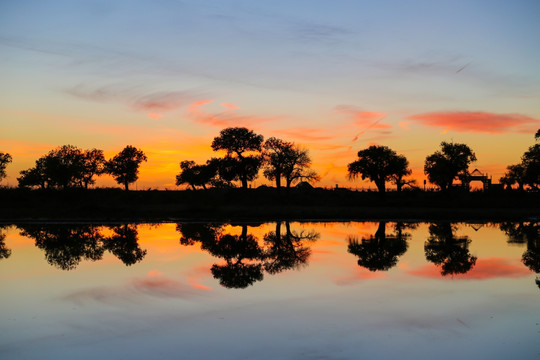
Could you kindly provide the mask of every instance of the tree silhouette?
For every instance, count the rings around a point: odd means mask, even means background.
[[[352,236],[348,237],[348,252],[359,257],[358,265],[366,268],[371,271],[387,271],[396,265],[399,257],[405,253],[408,247],[407,239],[410,235],[403,232],[404,224],[396,225],[395,233],[391,235],[386,235],[386,222],[379,222],[378,228],[375,234],[367,238],[362,238],[360,243],[357,237]]]
[[[201,242],[201,248],[208,251],[217,245],[218,239],[221,235],[223,230],[222,225],[216,224],[185,223],[181,223],[176,225],[176,230],[181,233],[180,244],[187,246],[193,245],[197,242]]]
[[[467,171],[470,163],[476,161],[476,157],[473,151],[465,144],[443,142],[441,144],[441,150],[434,153],[426,157],[424,171],[427,175],[430,182],[440,187],[442,191],[448,190],[452,185],[455,178],[458,177],[464,181],[469,175]]]
[[[457,227],[449,223],[436,223],[429,226],[429,230],[430,236],[425,243],[424,247],[427,260],[441,267],[441,272],[442,276],[466,273],[473,268],[476,263],[477,258],[469,253],[468,247],[471,241],[467,236],[458,237],[454,235]]]
[[[11,255],[11,249],[7,248],[5,243],[5,239],[6,235],[3,232],[3,228],[5,227],[0,225],[0,260],[9,258]]]
[[[208,250],[215,256],[225,258],[226,264],[222,265],[214,264],[211,269],[214,278],[219,279],[220,284],[228,288],[245,288],[255,282],[263,279],[262,264],[260,261],[264,259],[264,254],[262,250],[259,246],[257,240],[254,236],[247,233],[247,225],[243,225],[241,234],[236,236],[228,234],[221,236],[215,247]]]
[[[528,149],[522,156],[522,165],[524,168],[524,174],[523,179],[524,183],[530,186],[532,188],[537,190],[540,185],[540,144],[535,144]]]
[[[217,174],[218,169],[218,165],[215,161],[209,160],[206,164],[202,165],[198,165],[193,161],[182,161],[180,164],[181,172],[176,177],[176,185],[188,184],[194,190],[196,190],[196,186],[200,186],[206,189],[206,184],[211,184]]]
[[[48,263],[63,270],[72,270],[76,268],[82,259],[94,261],[102,259],[104,251],[102,244],[102,236],[97,227],[92,225],[54,225],[50,224],[46,225],[28,225],[17,225],[21,230],[21,235],[34,239],[37,247],[45,251],[45,256]]]
[[[500,224],[500,229],[507,235],[509,243],[522,244],[526,244],[527,249],[522,256],[522,262],[532,271],[540,274],[540,223],[536,222],[506,222]]]
[[[540,129],[538,129],[535,135],[535,140],[540,140]]]
[[[201,242],[201,249],[207,251],[214,256],[225,260],[225,264],[215,264],[211,267],[211,271],[214,277],[219,280],[220,284],[228,288],[244,288],[254,283],[263,279],[263,266],[262,262],[265,256],[256,239],[253,235],[248,234],[248,230],[247,225],[242,225],[242,231],[240,235],[223,234],[223,230],[221,225],[204,224],[178,224],[176,229],[181,232],[180,244],[187,246],[191,246],[197,242]]]
[[[264,150],[265,168],[263,172],[264,175],[268,180],[276,182],[276,188],[281,188],[281,180],[284,174],[284,170],[287,160],[293,156],[294,148],[294,144],[291,142],[287,142],[277,138],[271,137],[265,141],[263,146]]]
[[[65,145],[52,150],[44,156],[36,160],[35,167],[20,172],[21,176],[17,179],[20,187],[31,187],[38,186],[42,188],[60,188],[83,187],[88,188],[88,185],[94,183],[93,176],[102,174],[104,166],[104,160],[103,151],[98,149],[86,150],[70,145]]]
[[[138,233],[136,225],[128,224],[122,224],[124,225],[114,226],[110,229],[115,233],[111,236],[103,239],[104,248],[109,251],[122,261],[127,267],[141,261],[147,253],[147,250],[142,250],[138,244]]]
[[[142,162],[147,160],[147,158],[143,151],[132,146],[128,145],[119,153],[106,163],[106,172],[113,176],[113,177],[118,184],[124,185],[125,190],[129,191],[129,184],[134,182],[138,179],[139,167]]]
[[[318,233],[311,231],[307,232],[303,231],[299,232],[291,231],[290,223],[286,220],[285,225],[285,234],[281,233],[282,222],[276,222],[276,230],[265,235],[264,240],[267,246],[264,257],[265,259],[264,267],[267,272],[271,274],[275,274],[289,269],[298,268],[306,263],[311,253],[310,248],[305,246],[305,242],[311,242],[316,241],[319,237]]]
[[[504,185],[506,189],[510,189],[512,185],[518,183],[518,188],[521,192],[524,188],[525,182],[525,166],[522,164],[518,164],[512,165],[507,166],[507,171],[504,176],[499,179],[500,183]]]
[[[6,168],[8,164],[12,162],[12,158],[10,154],[8,153],[6,153],[0,152],[0,181],[4,179],[7,176],[6,172]]]
[[[360,175],[362,180],[367,179],[375,183],[380,194],[384,195],[386,188],[386,182],[392,180],[396,181],[402,184],[403,177],[411,173],[407,167],[409,163],[404,156],[398,154],[387,146],[382,146],[372,145],[366,149],[358,151],[358,155],[359,159],[353,162],[348,164],[348,172],[350,178],[355,178]]]
[[[255,179],[262,164],[262,159],[259,153],[262,149],[262,144],[264,139],[262,135],[257,135],[252,131],[242,127],[232,127],[221,130],[220,135],[214,138],[211,146],[214,151],[223,150],[227,152],[224,163],[229,171],[225,172],[220,167],[220,174],[230,181],[235,180],[240,180],[244,189],[248,188],[248,182]],[[258,153],[254,155],[246,155],[250,152]]]
[[[105,172],[105,165],[106,161],[102,150],[96,149],[93,149],[84,151],[82,158],[82,168],[83,168],[81,180],[83,185],[87,189],[89,185],[96,183],[92,176],[98,175],[99,176]]]

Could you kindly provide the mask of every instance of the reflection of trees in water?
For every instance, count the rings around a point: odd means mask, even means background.
[[[102,259],[105,249],[111,252],[127,265],[133,264],[141,260],[147,252],[138,247],[137,231],[135,225],[112,226],[111,228],[114,233],[111,237],[104,237],[100,231],[100,227],[94,225],[66,224],[27,224],[18,226],[21,231],[21,235],[34,239],[37,247],[45,251],[45,256],[48,263],[63,270],[74,270],[83,259],[93,261]]]
[[[315,241],[319,238],[319,234],[312,230],[299,232],[291,230],[290,223],[285,221],[285,233],[281,233],[282,223],[277,221],[275,231],[271,231],[264,236],[264,241],[267,247],[265,254],[265,262],[264,266],[266,271],[271,274],[275,274],[285,270],[297,268],[306,264],[311,252],[310,248],[304,245],[304,241],[311,242]]]
[[[71,270],[76,268],[82,259],[94,261],[102,259],[104,251],[101,243],[102,237],[97,226],[89,225],[72,225],[58,224],[54,225],[49,224],[45,225],[21,225],[17,226],[21,229],[21,235],[35,239],[36,246],[45,251],[45,256],[48,263],[63,270]]]
[[[457,236],[453,234],[457,229],[457,225],[448,223],[434,223],[429,226],[429,230],[430,236],[424,246],[426,259],[441,267],[441,273],[443,276],[457,274],[462,274],[466,273],[472,269],[476,263],[477,258],[469,253],[469,245],[471,241],[467,236]]]
[[[526,244],[527,249],[522,256],[522,261],[528,268],[536,273],[540,273],[540,223],[536,222],[509,222],[505,223],[501,223],[500,226],[501,230],[508,236],[508,242],[516,244]]]
[[[380,222],[376,233],[366,238],[362,238],[360,242],[356,236],[348,236],[348,252],[359,257],[358,265],[366,268],[372,271],[387,271],[396,265],[400,256],[404,254],[408,247],[407,240],[411,237],[409,233],[404,232],[405,229],[417,227],[415,224],[395,223],[393,234],[386,234],[386,222]]]
[[[5,242],[6,235],[3,232],[3,230],[5,226],[1,226],[0,224],[0,260],[9,258],[11,254],[11,249],[7,248]]]
[[[214,278],[219,279],[220,284],[229,288],[244,288],[263,279],[265,271],[273,275],[286,269],[294,268],[306,262],[311,251],[303,245],[303,241],[313,241],[318,238],[318,234],[314,232],[298,232],[292,231],[288,222],[284,225],[286,229],[285,235],[281,233],[281,223],[276,224],[276,232],[270,232],[264,236],[264,246],[260,245],[256,237],[248,233],[248,226],[244,224],[240,235],[223,234],[223,226],[208,224],[177,224],[177,230],[181,233],[180,244],[188,246],[200,242],[201,248],[214,256],[225,259],[225,264],[215,264],[210,268]]]
[[[112,253],[126,265],[129,266],[141,261],[146,255],[147,251],[140,248],[138,244],[138,234],[136,225],[126,224],[110,227],[114,234],[107,238],[103,239],[104,248]]]

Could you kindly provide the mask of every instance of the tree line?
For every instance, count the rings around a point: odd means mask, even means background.
[[[176,186],[185,184],[194,189],[212,187],[234,187],[234,181],[240,182],[242,188],[247,188],[250,181],[256,179],[262,168],[263,177],[275,183],[276,188],[289,187],[300,181],[315,182],[320,180],[320,176],[310,168],[312,161],[308,151],[294,143],[273,137],[265,141],[263,136],[243,127],[231,127],[222,130],[213,140],[211,146],[214,151],[226,151],[222,158],[213,157],[201,165],[191,160],[180,161],[180,172],[176,177]],[[65,145],[51,151],[37,160],[34,167],[21,171],[18,180],[19,187],[59,188],[63,189],[74,187],[86,188],[95,182],[95,176],[109,174],[126,190],[138,179],[139,165],[148,159],[143,151],[129,145],[111,159],[106,160],[101,149],[83,150],[71,145]],[[348,164],[348,175],[351,180],[360,177],[374,183],[381,194],[385,194],[387,182],[394,184],[399,193],[404,186],[417,187],[416,181],[408,178],[412,173],[407,158],[386,146],[374,145],[358,152],[356,160]],[[426,157],[423,169],[429,181],[443,191],[451,190],[456,179],[468,186],[471,175],[468,170],[470,164],[476,160],[476,155],[469,145],[443,141],[438,150]],[[540,183],[540,144],[536,143],[524,153],[519,164],[510,165],[500,181],[508,189],[516,184],[521,191],[527,186],[531,189],[538,190]],[[12,160],[10,154],[0,152],[0,181],[6,176],[5,168]],[[540,140],[540,128],[535,135],[536,140]]]

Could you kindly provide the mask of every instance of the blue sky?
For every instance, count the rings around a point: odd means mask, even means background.
[[[179,162],[190,156],[199,162],[211,156],[210,141],[224,126],[247,126],[267,136],[279,136],[310,147],[315,166],[327,183],[343,182],[346,163],[353,161],[357,151],[371,143],[385,144],[406,155],[420,177],[424,157],[435,150],[442,139],[466,142],[477,151],[480,165],[500,177],[505,166],[519,161],[519,157],[533,141],[531,133],[540,124],[540,3],[536,1],[376,1],[16,1],[1,1],[0,6],[0,131],[0,151],[9,151],[18,161],[9,167],[8,183],[16,183],[17,172],[54,146],[70,143],[83,147],[98,147],[114,153],[129,142],[157,156],[142,181],[155,186],[169,186]],[[410,118],[420,114],[432,114],[422,121]],[[496,154],[502,143],[509,150]],[[161,165],[168,169],[155,176]]]

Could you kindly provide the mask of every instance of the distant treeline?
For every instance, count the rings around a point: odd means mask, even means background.
[[[225,157],[209,159],[205,164],[198,164],[190,160],[180,161],[180,172],[176,177],[176,185],[186,184],[193,189],[210,187],[219,188],[236,187],[235,182],[245,189],[259,174],[261,170],[265,178],[275,183],[277,188],[288,187],[301,182],[313,183],[320,180],[320,176],[311,169],[312,161],[308,151],[294,143],[273,137],[265,141],[263,136],[243,127],[224,128],[213,140],[211,146],[214,151],[226,151]],[[125,190],[129,190],[129,185],[138,179],[139,167],[147,158],[143,151],[129,145],[111,159],[106,160],[102,150],[96,149],[86,150],[70,145],[65,145],[51,151],[37,160],[34,167],[21,171],[18,180],[19,187],[64,189],[71,188],[86,188],[95,182],[95,177],[104,174],[110,174]],[[348,164],[348,174],[351,179],[359,177],[374,182],[379,192],[384,195],[387,182],[394,184],[399,193],[404,187],[418,188],[416,181],[408,178],[412,174],[407,158],[386,146],[374,145],[358,152],[358,159]],[[428,180],[442,191],[450,190],[458,179],[462,188],[469,189],[470,182],[479,178],[469,172],[469,165],[477,159],[474,151],[466,144],[442,142],[439,149],[426,157],[424,167]],[[535,143],[524,153],[519,164],[508,166],[505,175],[498,181],[508,189],[515,185],[520,189],[538,190],[540,185],[540,144]],[[6,177],[5,167],[13,160],[10,154],[0,152],[0,180]],[[536,140],[540,140],[540,128],[535,135]],[[490,183],[485,176],[484,186]]]

